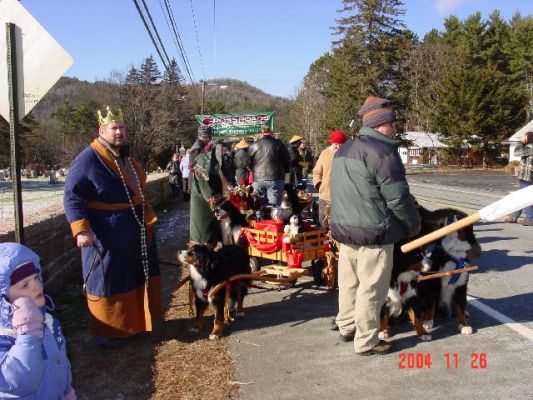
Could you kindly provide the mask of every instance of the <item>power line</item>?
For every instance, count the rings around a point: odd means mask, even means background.
[[[160,37],[149,10],[146,4],[145,0],[141,0],[145,9],[153,29],[156,35],[167,61],[167,64],[170,65],[170,58],[169,58],[162,41]]]
[[[170,32],[172,30],[170,24],[168,16],[163,7],[161,0],[159,0],[159,4],[162,12],[165,19],[165,21]],[[175,38],[175,37],[171,35],[172,40],[175,46],[179,53],[179,51],[178,45]],[[182,61],[183,70],[186,70],[186,66],[185,66]],[[180,73],[181,75],[181,71],[180,69]]]
[[[160,58],[166,70],[169,71],[169,67],[168,67],[156,41],[147,23],[139,5],[137,0],[133,0],[133,1],[141,19],[145,27]],[[161,46],[164,48],[164,47],[161,42]],[[166,56],[166,52],[165,50],[165,54]],[[167,58],[168,60],[168,55]]]
[[[173,11],[170,5],[169,0],[164,0],[170,20],[172,25],[172,29],[177,40],[179,48],[180,54],[185,65],[188,74],[193,84],[195,80],[193,72],[192,74],[192,69],[189,62],[185,47],[182,40],[178,29],[175,20]]]
[[[205,73],[203,58],[201,53],[200,46],[199,38],[197,28],[195,15],[193,3],[193,0],[190,0],[191,11],[192,15],[195,34],[197,46],[197,50],[198,50],[201,67],[203,78],[204,76],[204,81],[206,80]]]
[[[194,76],[192,69],[188,60],[187,54],[177,27],[172,9],[168,0],[164,0],[167,14],[171,22],[172,30],[178,46],[179,53],[183,63],[186,72],[189,78],[192,87],[197,97],[200,98],[195,85],[196,84]]]

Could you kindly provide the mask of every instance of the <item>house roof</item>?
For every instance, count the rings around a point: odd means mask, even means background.
[[[413,143],[413,145],[418,146],[422,148],[444,148],[449,146],[441,142],[439,133],[423,132],[405,132],[403,136],[404,139],[409,141]]]
[[[527,132],[533,131],[533,120],[530,121],[524,126],[505,141],[501,143],[505,144],[509,144],[511,142],[520,142],[523,135]]]

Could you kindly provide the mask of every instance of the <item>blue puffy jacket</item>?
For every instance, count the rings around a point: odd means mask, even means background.
[[[44,334],[42,339],[31,335],[19,335],[13,330],[11,322],[12,307],[7,298],[11,274],[15,267],[25,262],[32,261],[40,271],[39,257],[32,251],[26,247],[15,243],[0,243],[0,399],[20,399],[59,400],[64,399],[71,388],[71,368],[66,352],[66,344],[59,322],[49,314],[45,314]]]

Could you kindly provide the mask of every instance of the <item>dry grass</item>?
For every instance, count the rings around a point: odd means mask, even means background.
[[[134,338],[119,348],[99,348],[91,342],[88,326],[88,314],[85,301],[82,295],[80,282],[71,282],[61,293],[54,296],[58,306],[55,314],[61,321],[67,338],[73,373],[73,384],[80,400],[118,399],[237,399],[237,386],[231,381],[235,368],[228,352],[228,340],[224,338],[214,341],[207,340],[212,324],[212,316],[206,316],[204,331],[199,334],[188,333],[190,323],[187,286],[174,290],[180,278],[179,269],[175,266],[162,264],[163,304],[167,306],[164,321],[159,325],[156,332]],[[166,243],[159,243],[159,258],[163,260],[174,260],[176,251],[180,245],[174,238]]]

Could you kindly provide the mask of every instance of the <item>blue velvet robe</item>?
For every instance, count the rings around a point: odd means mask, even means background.
[[[91,317],[91,330],[95,335],[112,338],[123,337],[145,331],[151,330],[152,320],[161,318],[161,301],[160,274],[155,245],[153,241],[153,226],[157,219],[151,207],[145,202],[145,223],[149,245],[149,282],[146,288],[141,255],[141,230],[132,210],[118,169],[114,162],[112,153],[96,139],[93,143],[79,154],[72,164],[65,183],[64,200],[65,213],[74,237],[80,232],[91,230],[95,238],[95,247],[82,247],[83,275]],[[131,182],[122,170],[138,219],[142,220],[142,202],[139,196],[134,195],[135,182]],[[133,166],[144,190],[147,177],[137,163],[132,159]]]

